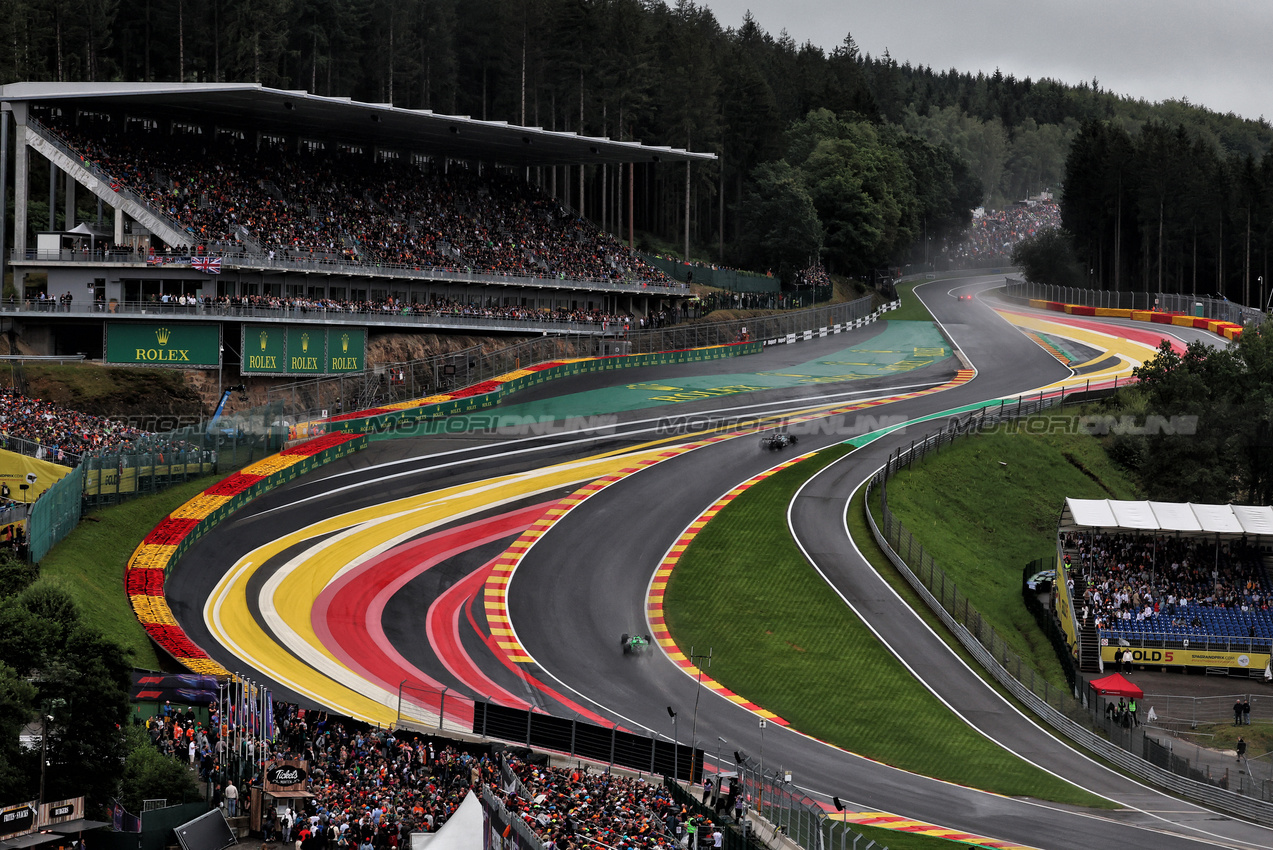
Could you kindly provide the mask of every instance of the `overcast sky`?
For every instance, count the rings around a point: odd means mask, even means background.
[[[784,29],[799,43],[811,41],[829,50],[850,32],[862,51],[878,57],[886,49],[897,62],[970,72],[1001,70],[1019,77],[1053,78],[1070,84],[1097,79],[1103,89],[1152,101],[1187,98],[1191,103],[1253,119],[1273,116],[1273,3],[1267,0],[887,0],[697,0],[711,9],[723,26],[738,28],[748,8],[761,26],[775,37]]]

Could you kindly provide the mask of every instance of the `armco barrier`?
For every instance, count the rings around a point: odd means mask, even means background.
[[[125,570],[125,589],[138,620],[155,643],[178,662],[195,673],[224,676],[230,673],[189,640],[173,616],[163,593],[166,575],[193,543],[223,520],[261,494],[325,464],[367,447],[368,437],[355,434],[334,434],[312,440],[256,462],[210,487],[175,510],[152,530],[134,552]]]

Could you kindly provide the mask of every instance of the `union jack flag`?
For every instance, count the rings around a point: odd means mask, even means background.
[[[191,267],[197,270],[210,274],[221,274],[221,257],[191,257]]]

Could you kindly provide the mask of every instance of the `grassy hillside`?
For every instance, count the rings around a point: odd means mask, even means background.
[[[59,406],[90,414],[126,417],[141,415],[181,415],[198,416],[202,410],[202,400],[187,381],[183,370],[111,367],[89,364],[45,365],[25,364],[23,368],[30,396],[51,401]]]
[[[1056,432],[1077,420],[1078,409],[1023,421],[1020,427],[966,437],[889,481],[888,505],[997,630],[1026,658],[1034,658],[1037,668],[1055,682],[1061,676],[1053,652],[1020,598],[1020,580],[1022,568],[1033,559],[1053,555],[1057,522],[1066,497],[1132,499],[1140,497],[1126,473],[1106,456],[1097,439],[1082,433],[1027,433],[1048,421]]]

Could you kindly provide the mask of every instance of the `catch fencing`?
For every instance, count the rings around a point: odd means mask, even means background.
[[[894,475],[972,433],[994,426],[997,422],[1038,413],[1065,404],[1090,400],[1095,394],[1077,392],[1067,396],[1020,398],[1014,403],[1000,403],[950,419],[945,428],[892,453],[885,464],[868,482],[866,490],[866,518],[876,540],[891,562],[964,647],[996,681],[1064,737],[1143,780],[1198,803],[1266,825],[1273,825],[1273,810],[1262,784],[1224,776],[1207,781],[1208,773],[1186,763],[1181,771],[1164,768],[1147,756],[1143,737],[1109,736],[1109,730],[1103,728],[1103,715],[1094,714],[1097,700],[1088,701],[1087,681],[1079,674],[1073,694],[1052,684],[1035,672],[985,620],[921,544],[887,508],[887,481]]]
[[[1021,279],[1007,278],[1003,294],[1013,298],[1042,300],[1101,308],[1125,309],[1173,313],[1231,322],[1236,324],[1261,323],[1264,317],[1263,311],[1223,299],[1178,293],[1119,291],[1112,291],[1027,282]]]

